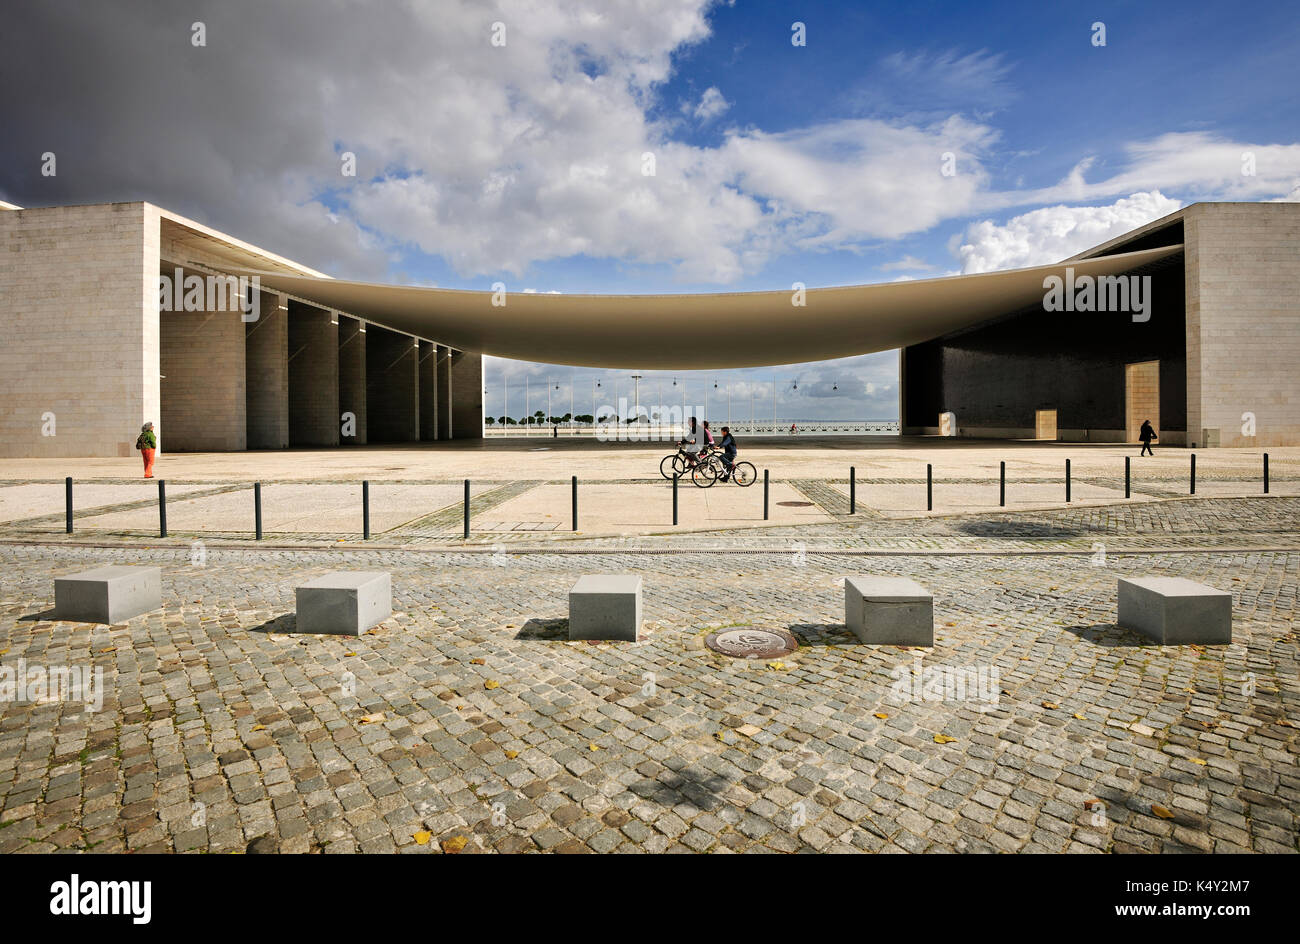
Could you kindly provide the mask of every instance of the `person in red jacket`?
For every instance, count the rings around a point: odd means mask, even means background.
[[[154,425],[151,421],[142,426],[140,434],[136,442],[136,448],[141,452],[144,466],[144,478],[153,478],[153,470],[157,445],[157,438],[154,432]]]

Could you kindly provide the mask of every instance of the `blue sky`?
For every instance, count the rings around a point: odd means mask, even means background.
[[[1300,20],[1287,4],[1135,3],[821,3],[577,0],[445,0],[379,5],[352,0],[163,4],[109,0],[89,6],[54,0],[14,11],[0,82],[13,89],[34,73],[47,77],[29,96],[9,102],[0,154],[0,197],[21,205],[147,199],[340,277],[483,289],[500,280],[512,291],[631,293],[757,290],[922,278],[1052,262],[1198,200],[1300,200]],[[896,355],[886,352],[841,361],[696,375],[664,374],[695,391],[732,389],[734,402],[770,402],[774,382],[782,418],[891,418],[896,415]],[[516,390],[551,379],[589,401],[593,377],[610,389],[637,369],[632,351],[624,370],[600,372],[489,359],[487,412],[500,415],[505,377]],[[58,178],[41,177],[36,156],[50,148],[61,154]],[[195,20],[207,25],[207,47],[189,42]],[[340,174],[343,153],[356,154],[357,176]],[[805,24],[806,46],[791,45],[794,22]],[[655,157],[654,176],[643,173],[646,152]]]

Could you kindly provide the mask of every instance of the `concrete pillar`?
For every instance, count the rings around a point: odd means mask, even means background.
[[[452,402],[452,419],[454,435],[456,439],[483,439],[483,379],[481,354],[455,351],[451,358],[451,371],[455,392]]]
[[[247,447],[251,449],[279,449],[289,446],[288,298],[278,293],[261,292],[258,319],[245,324],[245,372]]]
[[[436,361],[438,421],[437,433],[440,440],[450,440],[453,435],[452,408],[453,399],[452,394],[451,353],[450,349],[439,344],[436,348]]]
[[[338,338],[339,400],[341,438],[340,442],[345,445],[365,445],[368,441],[367,376],[366,346],[368,333],[364,324],[360,320],[338,315]]]
[[[160,444],[165,431],[168,451],[235,451],[247,449],[247,421],[245,347],[246,323],[243,319],[243,300],[239,292],[201,272],[182,270],[182,284],[196,276],[198,288],[185,294],[184,307],[189,310],[160,312],[161,413],[159,427]]]
[[[419,397],[417,377],[418,357],[417,341],[413,337],[388,330],[375,325],[368,325],[366,338],[368,435],[370,442],[410,442],[419,440]]]
[[[437,360],[437,344],[422,339],[419,343],[419,361],[418,372],[420,441],[434,441],[438,439],[438,417]]]
[[[330,311],[290,299],[288,324],[289,374],[289,439],[292,446],[334,446],[340,443],[338,328]]]

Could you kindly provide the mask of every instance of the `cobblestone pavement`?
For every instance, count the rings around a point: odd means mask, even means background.
[[[652,554],[587,541],[591,553],[281,548],[166,547],[0,545],[0,664],[103,669],[102,710],[47,698],[0,703],[0,852],[97,851],[473,852],[1118,851],[1296,852],[1300,705],[1295,624],[1300,550],[1217,550],[1256,534],[1283,543],[1300,528],[1300,501],[1280,499],[1204,501],[819,526],[823,537],[790,530],[790,549],[751,548],[752,533],[732,535],[736,553],[660,545]],[[1114,625],[1116,576],[1181,575],[1234,593],[1234,645],[1159,648]],[[861,572],[911,576],[935,592],[936,644],[931,650],[862,646],[844,630],[841,575]],[[293,635],[293,586],[336,568],[381,568],[393,572],[394,615],[361,638]],[[117,626],[52,621],[53,576],[111,562],[160,564],[164,571],[164,608]],[[567,590],[579,573],[636,572],[645,577],[646,634],[640,643],[568,643],[565,628]],[[801,648],[775,663],[727,659],[703,647],[704,636],[721,626],[774,627],[793,633]],[[1060,539],[1086,549],[1098,534],[1109,547],[1152,535],[1186,542],[1180,553],[1069,555],[1049,546]],[[933,554],[816,551],[818,541],[859,541],[879,528],[894,542],[934,541]]]

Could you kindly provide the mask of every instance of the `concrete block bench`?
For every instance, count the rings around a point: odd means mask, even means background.
[[[642,577],[630,575],[583,575],[573,586],[569,594],[569,640],[637,640],[642,620]]]
[[[337,571],[319,577],[296,588],[297,633],[359,635],[391,615],[391,580],[389,572],[367,571]]]
[[[112,624],[122,622],[161,607],[161,569],[157,567],[109,565],[55,579],[55,619]]]
[[[1195,644],[1210,645],[1229,644],[1232,640],[1232,594],[1184,578],[1152,577],[1148,578],[1118,579],[1118,625],[1138,632],[1163,645],[1180,645]]]
[[[860,576],[844,578],[846,626],[862,643],[883,645],[934,646],[932,594],[910,578]]]

